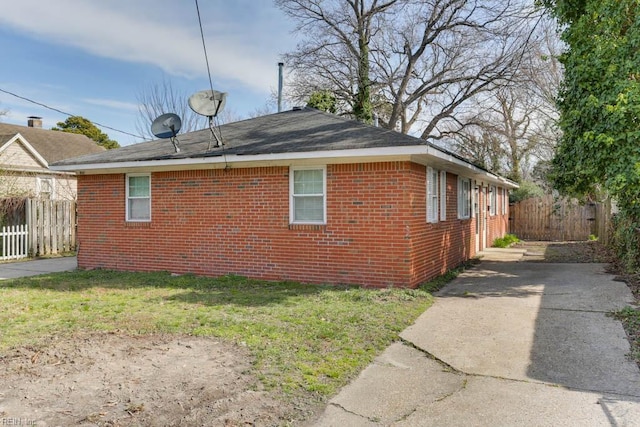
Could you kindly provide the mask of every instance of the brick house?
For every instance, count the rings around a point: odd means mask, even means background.
[[[512,182],[478,167],[421,139],[305,108],[223,125],[221,131],[224,147],[210,146],[212,135],[210,129],[179,135],[179,153],[168,140],[146,142],[79,158],[58,162],[53,169],[78,172],[78,267],[144,271],[162,270],[211,276],[234,274],[270,280],[291,280],[314,283],[345,283],[379,287],[394,286],[414,287],[462,263],[506,233],[508,224],[507,190],[518,187]]]
[[[49,167],[51,163],[65,159],[93,153],[100,153],[106,150],[86,136],[58,131],[42,129],[42,120],[38,117],[30,117],[26,127],[12,124],[0,123],[0,198],[9,197],[37,197],[49,199],[59,199],[76,200],[76,178],[73,172],[52,171]]]

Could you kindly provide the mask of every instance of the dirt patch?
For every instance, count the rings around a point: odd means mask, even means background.
[[[605,247],[597,241],[567,242],[523,241],[513,246],[515,248],[527,249],[523,261],[538,262],[565,263],[609,263],[611,259],[610,255]]]
[[[621,268],[618,268],[614,266],[612,272],[619,275],[618,279],[626,282],[629,287],[637,300],[640,304],[640,272],[632,273],[627,273],[623,272]]]
[[[114,334],[94,334],[66,339],[59,339],[39,348],[18,348],[0,356],[0,425],[75,426],[268,426],[285,424],[294,417],[295,408],[291,404],[260,389],[260,383],[251,373],[252,359],[245,348],[206,338],[163,336],[149,336],[133,337]]]

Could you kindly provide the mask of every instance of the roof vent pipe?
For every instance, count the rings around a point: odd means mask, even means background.
[[[282,102],[283,80],[283,71],[284,63],[279,61],[278,66],[279,71],[278,76],[278,106],[277,111],[280,112],[282,111]]]
[[[373,124],[375,127],[379,127],[379,118],[377,113],[373,113]]]

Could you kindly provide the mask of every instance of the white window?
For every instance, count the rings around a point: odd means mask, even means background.
[[[496,215],[497,209],[497,190],[495,186],[490,186],[489,191],[490,215],[492,216]]]
[[[36,184],[37,196],[42,199],[48,199],[50,200],[55,199],[55,182],[54,178],[45,178],[37,177]]]
[[[126,176],[126,220],[142,222],[151,220],[151,197],[150,174],[132,174]]]
[[[460,177],[458,179],[458,219],[466,219],[470,218],[471,212],[471,183],[469,179]]]
[[[438,171],[428,166],[427,171],[427,221],[433,223],[438,222]]]
[[[501,188],[502,192],[502,215],[506,215],[507,214],[508,198],[508,192],[506,188]]]
[[[470,194],[471,192],[470,199],[471,208],[470,211],[471,215],[470,216],[475,218],[477,214],[478,205],[479,197],[479,190],[476,186],[476,181],[474,180],[470,180]]]
[[[446,175],[446,171],[441,171],[440,174],[440,218],[442,221],[446,221],[447,199],[447,188]]]
[[[326,223],[326,167],[292,167],[290,173],[290,223],[316,224],[322,224]]]

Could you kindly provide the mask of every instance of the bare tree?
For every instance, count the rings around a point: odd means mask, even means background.
[[[528,36],[535,21],[535,12],[518,1],[438,0],[408,2],[400,21],[398,31],[388,34],[382,39],[374,57],[387,97],[392,100],[391,114],[388,119],[388,125],[406,133],[410,131],[416,122],[420,124],[420,137],[425,138],[438,138],[442,136],[438,128],[443,122],[455,123],[456,117],[469,101],[488,91],[511,81],[528,43]]]
[[[156,139],[150,129],[151,123],[159,116],[166,113],[174,113],[180,116],[182,123],[181,132],[188,132],[201,129],[208,127],[208,119],[193,112],[188,105],[188,99],[191,94],[182,92],[174,88],[170,80],[164,79],[159,83],[153,83],[145,87],[137,94],[138,108],[139,112],[136,124],[136,130],[138,134],[143,136],[147,139]]]
[[[7,116],[10,110],[8,109],[0,109],[0,120],[2,120],[3,116]]]
[[[501,140],[493,134],[489,132],[483,132],[479,128],[476,132],[462,132],[456,135],[456,139],[451,142],[451,146],[452,150],[477,165],[497,173],[502,174],[506,169],[504,162],[504,151]]]
[[[496,172],[507,175],[511,178],[519,181],[522,177],[522,163],[526,161],[539,144],[538,133],[535,128],[537,106],[527,94],[513,87],[505,87],[496,91],[483,100],[482,111],[456,135],[457,146],[456,151],[463,153],[473,152],[475,160],[484,163],[488,167]]]
[[[553,151],[560,134],[557,124],[558,114],[555,104],[555,97],[562,78],[562,70],[558,60],[560,49],[560,42],[554,28],[549,21],[542,21],[537,30],[512,80],[474,100],[466,114],[458,116],[459,123],[447,134],[453,137],[453,149],[461,154],[466,155],[497,172],[505,174],[518,181],[530,179],[536,163],[549,161],[553,155]]]
[[[276,0],[276,4],[289,16],[298,22],[297,31],[306,34],[306,40],[297,46],[295,51],[285,55],[287,64],[293,69],[296,79],[292,84],[294,96],[297,102],[306,101],[311,94],[328,89],[335,93],[337,99],[342,102],[343,108],[360,120],[367,121],[372,120],[371,92],[373,84],[370,75],[370,45],[373,37],[382,30],[380,17],[393,10],[393,6],[404,0],[340,0],[327,2],[320,0]]]
[[[416,133],[425,138],[442,137],[438,127],[443,122],[453,122],[471,99],[510,80],[521,59],[537,16],[537,11],[520,0],[400,0],[383,2],[375,0],[278,0],[277,4],[299,23],[297,30],[308,36],[285,58],[296,75],[291,89],[294,97],[304,98],[317,91],[330,90],[337,97],[339,110],[357,115],[361,98],[367,95],[384,126],[407,133]]]

